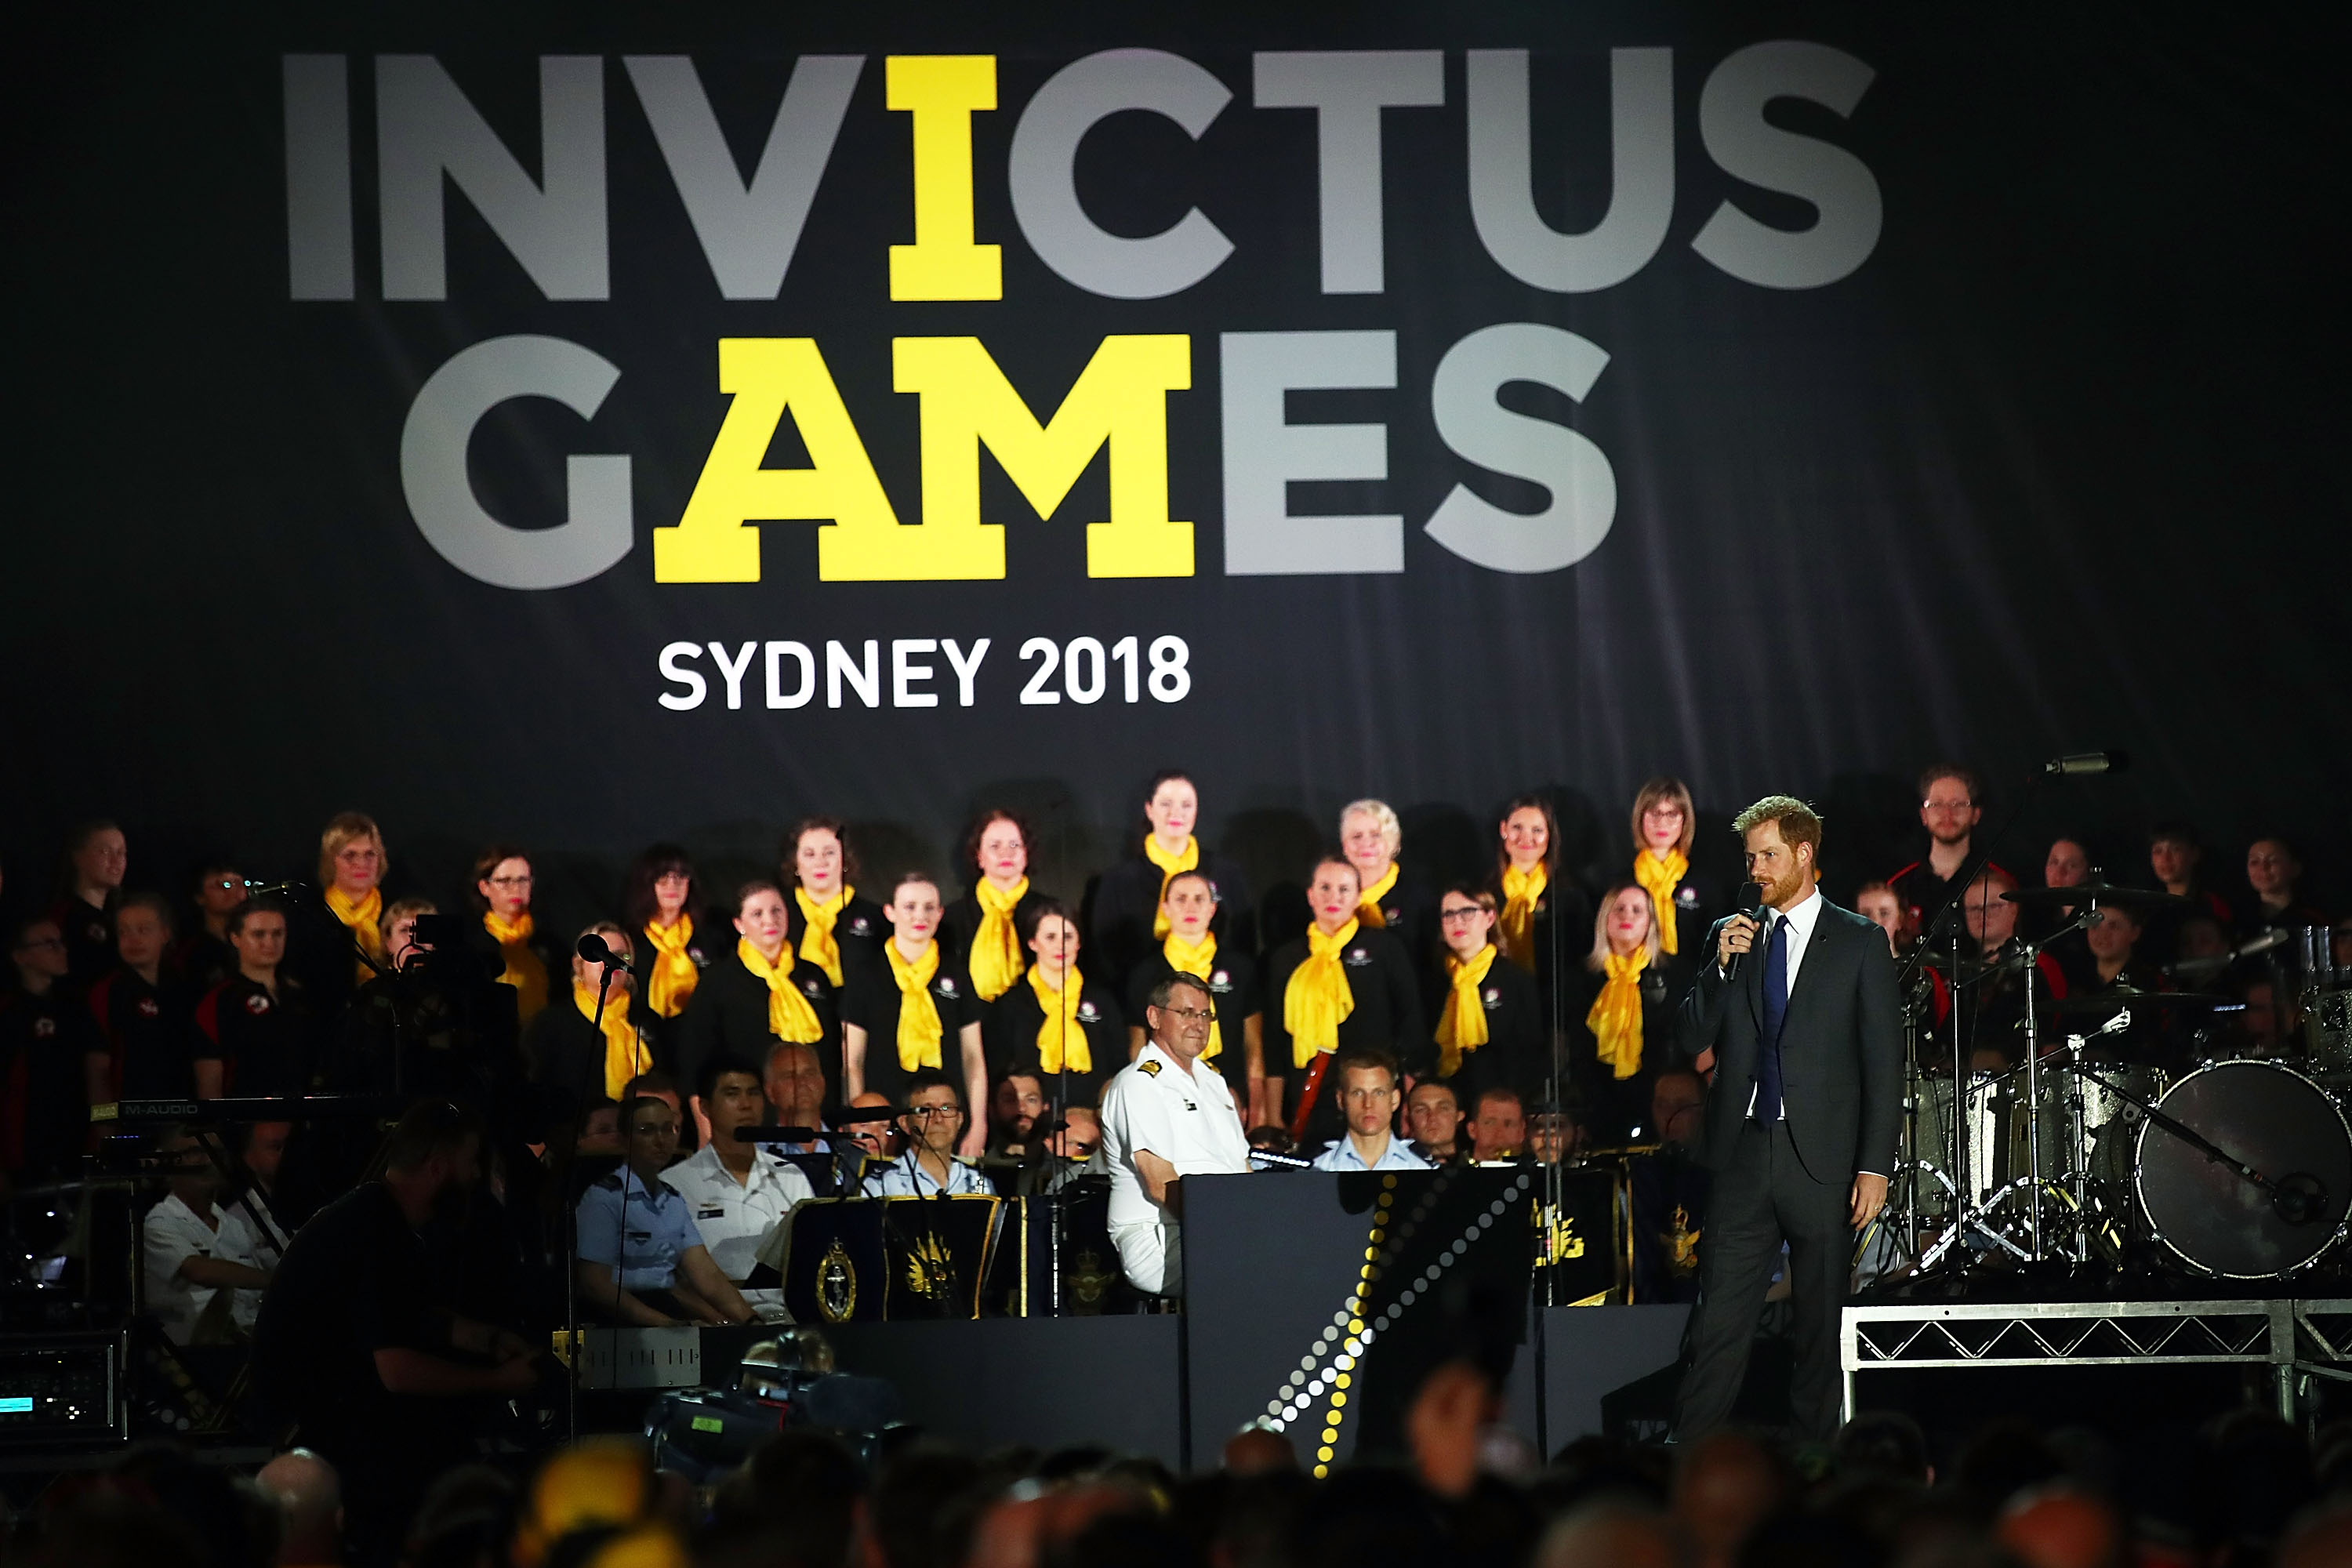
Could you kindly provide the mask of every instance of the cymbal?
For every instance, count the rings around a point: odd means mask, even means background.
[[[2078,907],[2088,903],[2118,904],[2145,909],[2188,906],[2192,900],[2163,891],[2117,886],[2102,880],[2081,883],[2074,886],[2014,889],[2003,895],[2004,900],[2032,906]]]
[[[2053,1003],[2053,1011],[2059,1014],[2094,1014],[2108,1012],[2124,1006],[2216,1005],[2227,1002],[2228,998],[2220,994],[2185,992],[2146,992],[2126,986],[2082,995],[2071,995]]]

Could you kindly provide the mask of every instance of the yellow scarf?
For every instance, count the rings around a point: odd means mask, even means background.
[[[1362,922],[1375,928],[1386,929],[1386,919],[1380,906],[1380,900],[1393,888],[1398,880],[1400,867],[1393,860],[1387,872],[1373,884],[1363,889],[1360,894],[1358,917]]]
[[[769,986],[769,1032],[782,1040],[798,1043],[816,1043],[823,1038],[823,1027],[811,1004],[789,979],[795,964],[789,945],[780,947],[776,961],[772,964],[747,938],[739,938],[737,954],[744,968]]]
[[[1207,982],[1212,974],[1218,942],[1213,931],[1204,931],[1202,942],[1196,945],[1187,943],[1171,932],[1162,942],[1162,954],[1172,969]],[[1212,1020],[1207,1047],[1197,1060],[1211,1061],[1220,1054],[1222,1047],[1221,1020]]]
[[[1189,835],[1181,853],[1171,856],[1160,846],[1155,836],[1146,835],[1143,847],[1147,858],[1163,871],[1160,901],[1164,903],[1167,884],[1177,873],[1197,869],[1200,862],[1200,852],[1197,838]],[[1164,910],[1155,908],[1153,933],[1155,940],[1166,939],[1171,927]]]
[[[698,984],[699,972],[687,950],[694,931],[691,916],[682,911],[675,923],[666,928],[650,921],[645,928],[645,935],[655,951],[645,984],[648,1008],[657,1016],[669,1019],[681,1014]]]
[[[651,1055],[629,1022],[629,993],[615,990],[606,996],[601,1029],[605,1044],[603,1072],[605,1097],[618,1101],[626,1084],[653,1067]],[[595,988],[575,981],[572,987],[572,999],[583,1018],[595,1020],[598,995]]]
[[[1464,1055],[1489,1042],[1490,1034],[1480,990],[1498,951],[1490,942],[1471,960],[1465,961],[1449,953],[1445,962],[1452,986],[1439,1016],[1434,1037],[1441,1048],[1441,1077],[1451,1078],[1458,1070]]]
[[[973,937],[969,961],[969,971],[976,994],[983,1000],[992,1002],[1010,989],[1022,974],[1023,958],[1013,919],[1014,910],[1031,886],[1025,876],[1009,890],[1000,890],[993,882],[982,878],[974,893],[982,915]]]
[[[325,902],[335,918],[349,930],[362,950],[379,965],[388,963],[387,950],[379,923],[383,909],[383,898],[379,888],[371,888],[365,897],[354,903],[338,886],[331,885],[325,892]],[[363,983],[376,972],[368,964],[354,963],[355,976]]]
[[[1048,983],[1041,964],[1031,967],[1026,980],[1045,1016],[1036,1038],[1041,1068],[1047,1075],[1058,1074],[1065,1067],[1063,1041],[1068,1041],[1067,1067],[1070,1071],[1085,1073],[1092,1070],[1090,1047],[1087,1034],[1076,1019],[1082,997],[1082,982],[1075,969],[1067,973],[1065,984],[1058,990]]]
[[[1598,1057],[1620,1080],[1632,1077],[1639,1070],[1643,1048],[1643,1008],[1640,978],[1650,958],[1646,943],[1629,955],[1608,954],[1604,960],[1605,981],[1586,1016],[1586,1024],[1598,1041]]]
[[[1651,896],[1662,952],[1671,956],[1679,952],[1674,893],[1688,868],[1687,858],[1678,849],[1674,849],[1662,859],[1643,850],[1637,853],[1634,864],[1635,880]]]
[[[1359,934],[1360,921],[1352,919],[1328,938],[1318,926],[1310,926],[1307,933],[1308,957],[1293,973],[1286,983],[1284,1003],[1284,1022],[1293,1039],[1294,1068],[1307,1068],[1318,1054],[1337,1050],[1339,1026],[1352,1013],[1355,1001],[1340,959],[1341,951]]]
[[[513,986],[517,992],[519,1019],[526,1022],[545,1006],[548,999],[548,976],[545,967],[529,945],[535,930],[532,915],[527,910],[517,920],[509,923],[493,912],[484,912],[483,928],[499,945],[505,964],[498,981]]]
[[[804,888],[795,886],[794,898],[804,921],[804,931],[799,945],[799,956],[816,964],[836,988],[844,984],[839,947],[833,933],[835,921],[854,895],[855,888],[845,883],[833,900],[821,904],[812,899]]]
[[[894,941],[883,944],[891,971],[901,994],[896,1044],[901,1069],[910,1073],[923,1067],[942,1068],[943,1023],[929,987],[937,973],[940,962],[938,943],[930,942],[919,960],[908,962]]]
[[[1532,973],[1537,965],[1531,932],[1537,906],[1548,888],[1548,868],[1539,860],[1531,871],[1523,872],[1507,865],[1500,879],[1505,903],[1498,919],[1496,937],[1505,955],[1523,969]]]

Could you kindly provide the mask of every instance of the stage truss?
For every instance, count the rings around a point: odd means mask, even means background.
[[[2242,1300],[2105,1302],[1927,1303],[1848,1308],[1841,1329],[1843,1415],[1850,1419],[1855,1409],[1856,1378],[1864,1373],[1941,1369],[2240,1364],[2269,1367],[2277,1409],[2289,1421],[2300,1419],[2309,1388],[2316,1378],[2352,1383],[2352,1299],[2275,1299]]]

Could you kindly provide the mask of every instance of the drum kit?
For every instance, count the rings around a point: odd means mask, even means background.
[[[2216,979],[2231,961],[2263,951],[2292,1030],[2244,1032],[2234,1049],[2214,1022],[2233,1010],[2221,994],[2112,984],[2082,995],[2035,984],[2042,951],[2068,933],[2097,923],[2102,907],[2145,912],[2189,902],[2168,894],[2107,885],[2095,870],[2084,885],[2008,891],[2005,900],[2056,917],[2049,936],[2012,941],[1990,961],[1922,955],[1907,1005],[1910,1043],[1902,1156],[1880,1228],[1864,1240],[1857,1283],[1866,1286],[1984,1268],[2086,1273],[2132,1269],[2259,1282],[2352,1262],[2352,970],[2336,964],[2326,928],[2270,932],[2232,952],[2172,966],[2179,978]],[[1973,994],[1981,1018],[1990,996],[2011,989],[2022,1065],[1995,1067],[1971,1051],[1960,1022]]]

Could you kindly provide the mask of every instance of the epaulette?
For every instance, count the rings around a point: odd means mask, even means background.
[[[1146,1058],[1138,1063],[1139,1069],[1147,1076],[1156,1078],[1161,1070],[1160,1063],[1153,1059]]]

